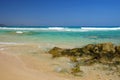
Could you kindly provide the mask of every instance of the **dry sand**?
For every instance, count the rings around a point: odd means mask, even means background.
[[[45,50],[42,50],[42,48],[40,48],[38,44],[31,44],[17,45],[8,44],[10,45],[5,44],[1,44],[0,47],[0,80],[119,80],[120,78],[116,73],[113,74],[112,72],[105,70],[100,69],[101,65],[89,66],[81,66],[81,70],[84,72],[80,74],[82,75],[80,76],[74,76],[67,72],[60,72],[60,70],[64,68],[65,69],[69,70],[70,67],[68,66],[69,60],[69,59],[64,57],[56,59],[52,59],[51,56],[52,55],[47,54]]]

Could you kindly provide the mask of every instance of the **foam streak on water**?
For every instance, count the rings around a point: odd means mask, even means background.
[[[100,31],[113,30],[120,30],[120,27],[74,27],[76,28],[72,27],[44,27],[46,28],[42,27],[34,27],[36,28],[32,27],[28,28],[30,27],[0,27],[0,30],[36,30],[49,31],[67,31],[80,32],[93,31]]]

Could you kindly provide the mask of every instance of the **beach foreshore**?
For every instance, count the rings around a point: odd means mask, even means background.
[[[44,48],[39,44],[4,44],[0,44],[0,80],[119,80],[120,76],[118,74],[111,70],[108,70],[108,67],[104,65],[99,64],[95,64],[90,66],[81,66],[81,70],[83,71],[80,76],[71,75],[69,71],[71,67],[71,63],[69,59],[70,58],[62,57],[61,57],[53,59],[52,56],[53,55],[48,54],[48,52],[49,48]]]

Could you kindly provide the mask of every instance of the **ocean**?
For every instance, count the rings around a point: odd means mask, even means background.
[[[49,45],[50,47],[54,46],[58,46],[60,45],[65,46],[80,47],[89,44],[103,43],[107,42],[111,42],[117,45],[120,44],[120,27],[118,26],[83,26],[85,27],[81,26],[53,26],[55,27],[51,26],[9,26],[5,27],[0,27],[0,44],[9,44],[26,43],[34,43],[44,45]]]

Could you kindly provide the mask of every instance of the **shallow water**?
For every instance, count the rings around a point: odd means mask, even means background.
[[[1,44],[3,42],[7,42],[24,43],[37,43],[41,44],[58,45],[64,45],[73,46],[77,47],[87,45],[85,44],[100,43],[107,42],[111,42],[115,44],[120,44],[120,30],[113,30],[115,29],[111,30],[84,30],[84,31],[78,28],[70,28],[67,30],[63,28],[56,28],[58,27],[52,28],[30,28],[32,29],[28,28],[24,29],[22,28],[20,29],[16,27],[17,28],[8,29],[10,28],[6,29],[1,28],[0,31],[0,40]],[[73,31],[76,30],[79,29],[78,31]]]

